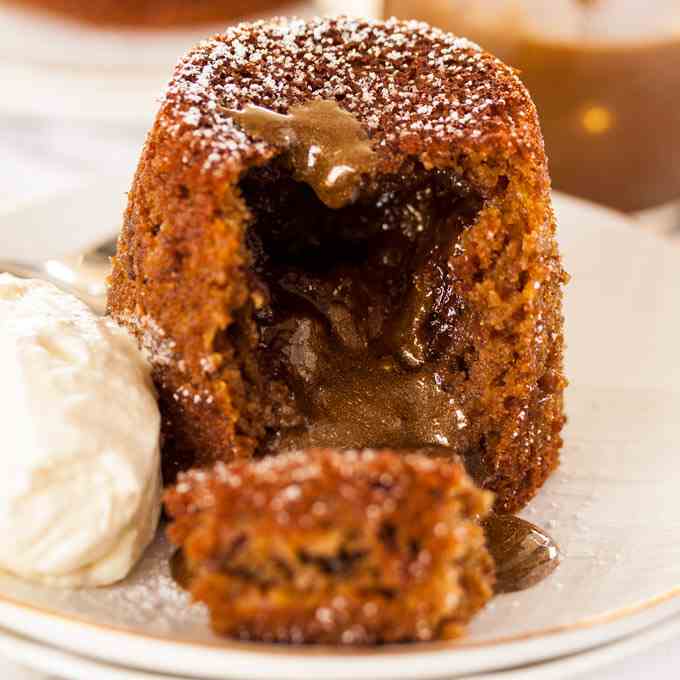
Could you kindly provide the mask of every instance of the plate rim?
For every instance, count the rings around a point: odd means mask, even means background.
[[[406,654],[415,655],[495,647],[614,624],[625,618],[634,617],[675,601],[679,604],[676,610],[680,613],[680,585],[668,591],[632,605],[609,611],[568,624],[480,641],[466,641],[465,637],[449,640],[409,643],[399,643],[377,646],[306,645],[282,644],[217,638],[213,640],[201,640],[175,639],[158,634],[132,630],[118,625],[96,622],[74,614],[62,614],[46,607],[31,605],[0,594],[0,607],[10,607],[16,610],[25,610],[37,615],[112,634],[189,647],[227,650],[233,647],[242,652],[258,654],[264,651],[273,656],[300,656],[301,651],[331,658],[356,658],[393,656]]]
[[[523,636],[501,643],[475,643],[465,646],[455,642],[423,643],[367,649],[306,646],[288,647],[232,641],[210,643],[164,638],[64,616],[30,606],[10,604],[5,597],[0,599],[0,613],[10,613],[12,626],[3,615],[3,625],[11,631],[70,653],[147,672],[178,674],[210,680],[247,677],[260,680],[273,678],[272,669],[276,669],[276,678],[291,680],[322,673],[326,680],[420,680],[439,678],[446,674],[486,673],[584,652],[634,634],[680,612],[680,589],[675,589],[672,597],[653,598],[646,607],[620,610],[620,617],[606,615],[606,622],[597,619],[592,625],[576,625],[554,633]],[[503,660],[487,659],[489,646],[504,651]],[[205,662],[203,667],[197,668],[194,654],[198,651]],[[542,649],[547,636],[558,642],[547,649]],[[480,668],[481,657],[485,658],[484,668]]]
[[[619,639],[570,656],[548,660],[530,668],[523,667],[505,671],[486,673],[476,676],[480,680],[523,680],[528,677],[534,679],[563,678],[565,670],[571,675],[602,668],[648,650],[653,646],[666,642],[680,634],[680,616],[674,615],[638,632]],[[54,672],[57,664],[69,663],[69,672],[73,673],[72,661],[79,665],[86,675],[78,676],[90,680],[94,672],[98,676],[103,672],[107,674],[107,680],[185,680],[180,676],[173,676],[122,666],[106,664],[99,660],[71,653],[49,644],[44,644],[0,628],[0,651],[13,663],[18,663],[41,672]],[[44,663],[35,663],[36,654],[48,655]]]

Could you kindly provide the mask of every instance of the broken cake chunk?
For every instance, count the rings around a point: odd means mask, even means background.
[[[458,463],[420,454],[375,450],[345,451],[315,449],[289,453],[260,460],[216,464],[212,470],[181,473],[177,485],[166,492],[166,509],[172,520],[169,530],[170,539],[180,547],[187,587],[195,599],[207,604],[214,629],[220,634],[243,639],[296,643],[370,644],[451,638],[460,634],[468,621],[492,596],[493,567],[479,522],[491,508],[492,494],[477,489]]]

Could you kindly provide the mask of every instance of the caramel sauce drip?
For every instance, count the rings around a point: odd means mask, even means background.
[[[277,402],[260,453],[319,447],[416,449],[446,447],[449,456],[469,454],[478,438],[456,388],[467,377],[464,353],[471,345],[472,320],[457,290],[453,258],[462,235],[481,209],[482,198],[455,170],[430,170],[414,162],[394,174],[380,175],[374,154],[358,121],[331,101],[313,101],[282,114],[251,106],[231,115],[253,136],[263,138],[285,151],[267,166],[252,169],[240,181],[241,194],[253,217],[247,237],[262,304],[256,310],[259,368],[266,384],[275,386]]]
[[[352,202],[357,197],[362,174],[370,174],[376,166],[376,156],[360,123],[350,113],[340,108],[334,101],[316,100],[302,105],[291,107],[288,114],[280,114],[262,107],[248,105],[241,111],[230,112],[234,119],[251,135],[289,151],[295,178],[310,185],[322,202],[329,207],[336,209]]]
[[[488,548],[496,564],[496,593],[511,593],[532,587],[550,575],[558,566],[561,558],[558,545],[546,532],[536,525],[512,515],[499,515],[493,514],[483,521]]]

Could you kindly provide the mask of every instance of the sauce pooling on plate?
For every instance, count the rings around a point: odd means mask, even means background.
[[[552,537],[539,527],[516,516],[493,514],[483,521],[487,540],[487,546],[496,564],[496,581],[495,590],[497,594],[515,592],[532,587],[550,575],[559,565],[561,558],[559,547]]]

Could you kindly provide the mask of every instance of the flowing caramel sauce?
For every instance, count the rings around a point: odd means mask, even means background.
[[[285,411],[263,447],[268,452],[322,446],[340,448],[414,448],[450,445],[459,454],[472,448],[461,436],[469,421],[455,395],[455,382],[463,380],[460,355],[463,346],[469,346],[460,300],[454,290],[455,272],[450,261],[461,233],[472,223],[482,203],[478,194],[453,171],[426,170],[414,163],[399,175],[376,178],[376,157],[359,122],[334,102],[314,101],[292,108],[286,115],[252,106],[231,114],[248,132],[286,150],[267,167],[253,169],[240,183],[240,190],[254,218],[247,235],[262,302],[256,313],[260,342],[262,370],[271,383],[278,381],[291,392],[293,405]]]
[[[334,101],[315,100],[304,104],[291,107],[288,114],[280,114],[262,107],[248,105],[241,111],[230,112],[234,119],[250,134],[289,151],[296,179],[311,186],[317,195],[328,207],[337,209],[351,202],[357,196],[362,174],[371,173],[376,163],[376,155],[372,149],[366,133],[354,116],[340,108]]]
[[[321,446],[341,448],[416,448],[447,445],[463,454],[468,448],[460,439],[469,422],[454,393],[453,382],[464,378],[451,369],[464,339],[461,329],[457,345],[451,340],[453,327],[462,313],[457,296],[453,292],[453,272],[447,261],[464,226],[451,201],[449,218],[433,225],[413,239],[404,236],[398,227],[349,246],[333,242],[307,258],[302,269],[285,258],[277,262],[274,247],[268,247],[269,258],[259,271],[272,302],[260,326],[263,345],[272,349],[270,375],[280,379],[294,391],[296,407],[305,420],[275,433],[267,447],[273,451]],[[328,253],[334,256],[343,248],[367,253],[364,259],[326,260]]]
[[[561,557],[558,545],[544,530],[534,524],[513,515],[502,515],[492,514],[483,521],[487,542],[487,546],[496,564],[496,579],[495,592],[499,594],[519,591],[532,587],[550,575],[559,565]]]

